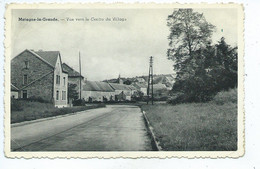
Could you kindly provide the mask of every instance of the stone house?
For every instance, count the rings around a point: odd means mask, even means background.
[[[68,65],[69,64],[63,63],[62,66],[65,71],[68,72],[68,83],[70,84],[74,84],[78,85],[76,87],[76,89],[79,94],[79,98],[81,93],[81,97],[82,95],[82,89],[80,92],[80,82],[81,84],[81,90],[84,84],[84,78],[81,74],[80,76],[80,73]]]
[[[25,99],[34,97],[35,98],[40,98],[48,102],[52,103],[57,107],[66,107],[67,105],[68,73],[63,70],[61,56],[59,51],[35,51],[26,49],[11,60],[11,84],[15,86],[18,90],[18,98],[22,98]]]

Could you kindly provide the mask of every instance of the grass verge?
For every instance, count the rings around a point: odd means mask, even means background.
[[[233,151],[237,150],[237,113],[236,92],[230,91],[226,93],[224,91],[216,96],[213,101],[206,103],[191,103],[175,105],[164,104],[146,105],[141,105],[141,109],[145,111],[150,123],[154,130],[156,138],[160,143],[163,150],[170,151]],[[227,98],[232,97],[232,100]]]
[[[18,103],[21,107],[19,111],[17,111],[11,110],[11,123],[16,123],[25,121],[29,121],[43,118],[56,116],[61,115],[63,115],[77,112],[85,110],[103,107],[105,107],[105,105],[103,104],[94,104],[83,106],[70,107],[62,108],[57,108],[52,105],[54,104],[48,103],[44,103],[27,101],[23,100],[17,100]]]

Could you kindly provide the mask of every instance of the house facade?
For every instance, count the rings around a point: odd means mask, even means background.
[[[61,56],[59,51],[35,51],[26,49],[11,60],[11,84],[17,88],[18,92],[18,98],[24,98],[22,99],[33,98],[40,98],[48,102],[52,103],[57,107],[66,107],[67,103],[68,73],[62,69],[62,65]]]
[[[17,99],[18,97],[19,89],[12,84],[11,85],[11,98]]]
[[[76,84],[76,88],[75,88],[78,93],[79,93],[79,98],[81,94],[82,97],[82,89],[81,91],[80,89],[80,85],[81,83],[81,90],[82,88],[84,84],[84,78],[81,74],[80,76],[80,73],[68,65],[69,64],[63,63],[62,66],[65,71],[68,72],[68,83],[71,84]]]

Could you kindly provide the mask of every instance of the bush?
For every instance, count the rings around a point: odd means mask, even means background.
[[[44,100],[42,97],[32,96],[26,99],[26,100],[34,102],[47,103],[49,103],[49,101]]]
[[[222,104],[230,102],[235,103],[237,103],[237,88],[233,88],[235,89],[229,89],[228,91],[224,91],[218,92],[216,96],[214,97],[212,101],[219,105],[224,105]]]
[[[12,98],[11,99],[11,111],[22,111],[23,109],[21,102],[19,102],[19,100]]]
[[[83,99],[78,99],[73,101],[73,106],[85,106],[85,100]]]
[[[156,97],[155,96],[154,101],[167,101],[168,100],[168,96],[162,96],[160,97]]]
[[[189,99],[187,99],[187,96],[183,93],[177,93],[172,96],[172,97],[167,100],[167,103],[173,104],[174,105],[187,102]]]

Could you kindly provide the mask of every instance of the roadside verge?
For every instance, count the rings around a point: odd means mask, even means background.
[[[152,144],[153,144],[152,146],[158,151],[162,151],[162,149],[160,145],[159,146],[160,142],[157,141],[152,127],[150,124],[150,123],[146,115],[146,112],[144,111],[142,111],[146,126],[147,126],[148,130],[149,133],[152,139]]]

